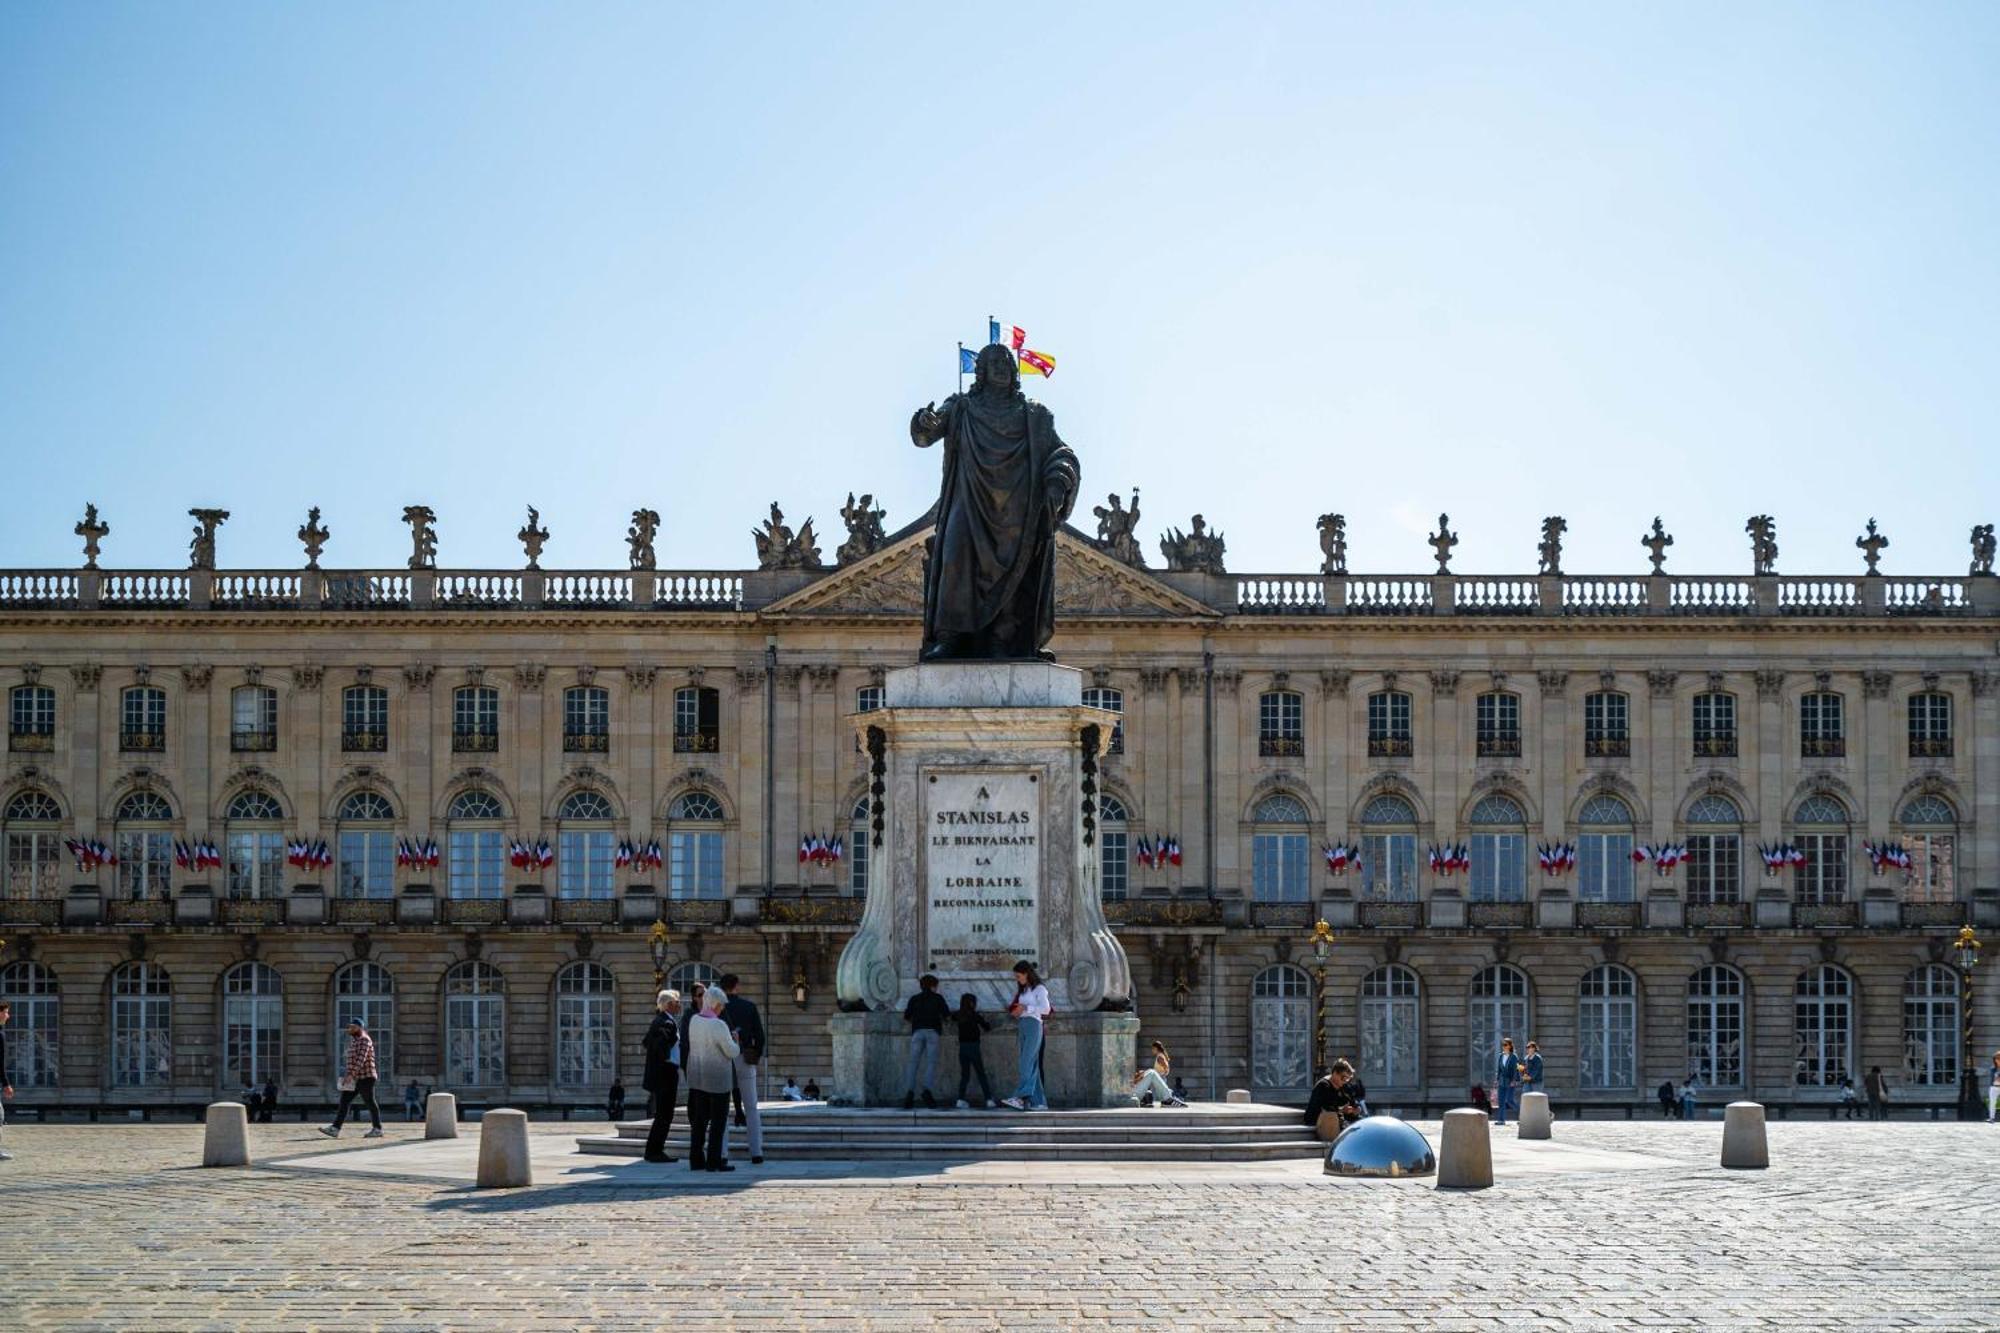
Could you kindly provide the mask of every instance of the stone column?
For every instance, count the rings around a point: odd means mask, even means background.
[[[1863,699],[1858,736],[1854,736],[1850,762],[1859,757],[1864,766],[1855,787],[1860,791],[1866,808],[1856,813],[1858,825],[1866,830],[1865,838],[1879,841],[1886,838],[1893,815],[1892,805],[1895,794],[1895,776],[1900,769],[1894,750],[1897,741],[1907,739],[1897,734],[1892,722],[1891,705],[1894,677],[1888,670],[1873,670],[1861,672]],[[1862,895],[1857,891],[1849,896],[1858,902]],[[1858,837],[1852,853],[1859,854]]]
[[[180,735],[169,734],[168,769],[177,769],[183,781],[182,798],[188,808],[181,812],[190,830],[207,830],[227,858],[222,822],[215,808],[211,755],[217,743],[216,730],[221,730],[221,752],[227,756],[229,716],[226,707],[218,729],[211,724],[212,667],[196,664],[181,669],[183,694]],[[220,870],[207,873],[226,879],[227,866]],[[181,753],[178,763],[172,762],[176,749]]]
[[[95,664],[80,664],[69,668],[73,690],[70,700],[70,714],[74,720],[70,746],[69,792],[72,804],[72,813],[79,836],[98,836],[110,842],[109,812],[99,810],[104,749],[116,746],[116,693],[100,691],[102,668]]]
[[[1648,722],[1645,734],[1649,760],[1648,779],[1652,794],[1652,824],[1640,840],[1656,843],[1672,839],[1678,794],[1674,780],[1677,733],[1674,725],[1676,704],[1677,672],[1655,668],[1647,673],[1648,699]],[[1643,896],[1651,878],[1650,867],[1639,867],[1637,890]]]
[[[1957,726],[1956,744],[1966,749],[1969,770],[1973,773],[1973,816],[1978,833],[1975,839],[1962,839],[1957,850],[1960,897],[1969,899],[1974,888],[2000,887],[2000,672],[1985,670],[1972,672],[1970,677],[1971,703],[1969,722]]]
[[[1784,701],[1784,672],[1775,668],[1756,671],[1756,713],[1754,787],[1759,805],[1757,840],[1768,843],[1781,841],[1784,821],[1786,767]],[[1748,742],[1747,728],[1739,724],[1739,747]],[[1755,866],[1746,866],[1746,878],[1757,872]],[[1745,848],[1746,856],[1754,856],[1754,848]]]
[[[318,830],[310,836],[324,837],[337,855],[331,812],[324,810],[327,757],[324,746],[326,697],[322,690],[323,669],[312,664],[292,668],[289,707],[290,738],[281,738],[281,744],[289,744],[295,778],[296,819],[303,836],[310,830]],[[324,879],[324,872],[310,871],[308,879]]]
[[[1203,679],[1199,665],[1184,665],[1177,670],[1178,688],[1168,696],[1176,707],[1180,758],[1171,777],[1170,798],[1164,805],[1161,819],[1170,822],[1177,817],[1182,827],[1161,829],[1181,837],[1185,865],[1180,885],[1187,887],[1200,873],[1200,867],[1214,865],[1203,825],[1204,730],[1202,725]],[[1211,872],[1209,884],[1197,886],[1212,892],[1214,876]]]
[[[426,662],[404,666],[396,699],[397,716],[391,740],[399,753],[398,769],[404,774],[407,784],[408,822],[414,836],[431,836],[443,847],[447,837],[441,812],[434,811],[436,793],[448,778],[451,760],[448,715],[442,725],[435,716],[433,683],[436,668]],[[432,882],[436,873],[426,869],[410,872],[417,882]]]
[[[652,838],[657,790],[655,753],[659,744],[671,744],[671,718],[664,719],[660,700],[671,695],[655,688],[658,670],[649,664],[635,664],[625,669],[626,692],[618,722],[613,731],[613,742],[627,779],[628,811],[631,839],[637,842]]]

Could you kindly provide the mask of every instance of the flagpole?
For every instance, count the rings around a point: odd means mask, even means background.
[[[962,340],[958,344],[959,355],[958,366],[958,391],[962,395],[964,391],[964,360],[963,353],[965,349]]]

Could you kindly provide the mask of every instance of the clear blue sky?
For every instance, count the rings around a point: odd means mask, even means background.
[[[324,506],[330,565],[400,565],[405,503],[437,508],[444,565],[518,565],[522,506],[541,507],[551,567],[622,566],[629,510],[661,510],[663,567],[753,564],[749,530],[773,498],[837,542],[846,491],[873,490],[900,526],[934,498],[937,458],[909,446],[907,414],[954,389],[955,342],[980,340],[989,312],[1019,323],[1061,364],[1039,395],[1084,461],[1085,501],[1140,485],[1146,539],[1202,510],[1243,572],[1316,568],[1315,515],[1345,511],[1356,570],[1428,569],[1422,531],[1449,509],[1465,572],[1531,571],[1540,517],[1566,514],[1572,572],[1643,571],[1642,530],[1662,512],[1679,572],[1748,572],[1747,514],[1776,514],[1785,572],[1858,571],[1853,538],[1872,513],[1891,538],[1887,572],[1963,572],[1971,523],[1999,520],[2000,4],[866,6],[11,3],[0,9],[0,455],[10,487],[0,566],[75,564],[84,501],[109,518],[108,565],[184,565],[191,504],[227,506],[224,565],[295,567],[305,506]]]

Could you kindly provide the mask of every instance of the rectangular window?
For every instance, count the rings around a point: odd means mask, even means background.
[[[1398,690],[1372,693],[1367,701],[1369,757],[1409,757],[1412,752],[1411,713],[1411,696]]]
[[[1127,830],[1123,827],[1107,827],[1100,828],[1100,841],[1101,897],[1107,901],[1119,901],[1127,898],[1129,891],[1129,850]]]
[[[1479,757],[1519,757],[1522,750],[1519,705],[1519,696],[1504,692],[1489,692],[1479,695],[1476,704],[1476,752]]]
[[[274,898],[282,895],[286,856],[284,835],[278,832],[232,832],[227,835],[227,896],[234,899]]]
[[[394,897],[394,835],[388,830],[342,831],[338,840],[337,890],[338,897],[384,899]]]
[[[62,849],[60,836],[54,831],[9,831],[5,837],[5,895],[14,898],[53,898],[58,896]]]
[[[120,749],[129,752],[158,752],[164,750],[164,733],[166,698],[164,690],[150,687],[127,689],[122,695]]]
[[[1693,698],[1693,754],[1695,758],[1736,757],[1737,741],[1735,697],[1728,693],[1711,692],[1697,695]]]
[[[558,896],[571,899],[605,899],[613,896],[614,862],[615,849],[612,831],[590,830],[562,831],[559,835],[558,864],[559,877]]]
[[[608,715],[609,691],[598,687],[575,687],[564,691],[564,751],[572,753],[608,753],[609,720]]]
[[[672,832],[669,838],[669,896],[673,899],[718,899],[723,897],[722,833],[716,832]]]
[[[1802,904],[1840,904],[1847,900],[1848,840],[1847,834],[1810,833],[1798,835],[1797,843],[1806,856],[1805,864],[1796,868],[1796,900]]]
[[[1310,879],[1307,836],[1303,833],[1261,833],[1253,836],[1253,897],[1259,902],[1303,902],[1309,898]]]
[[[1800,699],[1801,757],[1839,757],[1844,755],[1844,738],[1842,696],[1832,692],[1816,692],[1803,695]]]
[[[1526,839],[1524,834],[1514,833],[1498,834],[1471,834],[1468,844],[1471,867],[1468,889],[1468,902],[1526,902]]]
[[[488,687],[464,687],[454,691],[453,748],[456,752],[490,753],[498,750],[498,690]]]
[[[1690,855],[1686,867],[1688,904],[1733,904],[1741,901],[1741,837],[1735,834],[1691,834],[1685,840]]]
[[[676,753],[719,753],[719,693],[711,687],[687,687],[676,690],[674,704],[674,749]]]
[[[11,691],[9,747],[13,752],[44,753],[52,751],[55,725],[55,691],[47,686],[20,686]]]
[[[1582,833],[1576,839],[1578,880],[1577,901],[1582,902],[1635,902],[1634,865],[1631,859],[1633,836],[1629,833]]]
[[[1910,696],[1908,723],[1909,756],[1915,758],[1950,757],[1953,752],[1950,696],[1939,692],[1924,692]]]
[[[388,694],[385,688],[371,686],[354,686],[343,691],[342,734],[342,750],[348,752],[377,753],[386,752],[388,735]]]
[[[1085,688],[1082,693],[1083,706],[1099,708],[1123,715],[1123,696],[1121,690],[1110,688]],[[1111,735],[1103,752],[1108,755],[1115,755],[1124,753],[1122,715],[1121,720],[1114,724]]]
[[[118,880],[121,892],[134,899],[170,897],[173,864],[171,832],[163,831],[122,831],[117,834]]]
[[[1266,757],[1300,757],[1304,755],[1302,724],[1302,703],[1300,694],[1288,691],[1271,691],[1260,695],[1259,754]]]
[[[1955,835],[1943,833],[1916,833],[1905,836],[1905,845],[1911,856],[1911,863],[1905,874],[1905,901],[1943,903],[1957,901],[1955,873]]]
[[[1585,699],[1585,753],[1587,757],[1628,757],[1630,753],[1629,714],[1629,697],[1619,691],[1592,692]]]
[[[495,829],[453,829],[449,835],[449,874],[450,896],[455,899],[498,898],[503,895],[504,860],[502,831]]]
[[[243,686],[231,692],[231,749],[238,752],[272,751],[276,748],[277,728],[277,695],[275,690],[257,686]]]
[[[858,688],[856,692],[856,712],[861,713],[876,711],[884,706],[885,694],[884,687],[872,685]]]
[[[1372,901],[1413,902],[1418,900],[1417,873],[1417,836],[1413,833],[1365,834],[1361,840],[1361,898]]]

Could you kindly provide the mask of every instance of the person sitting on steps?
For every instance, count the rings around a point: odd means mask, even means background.
[[[1163,1043],[1156,1040],[1151,1043],[1152,1067],[1138,1071],[1135,1075],[1130,1094],[1141,1106],[1185,1107],[1187,1103],[1172,1089],[1167,1080],[1171,1072],[1171,1058]]]

